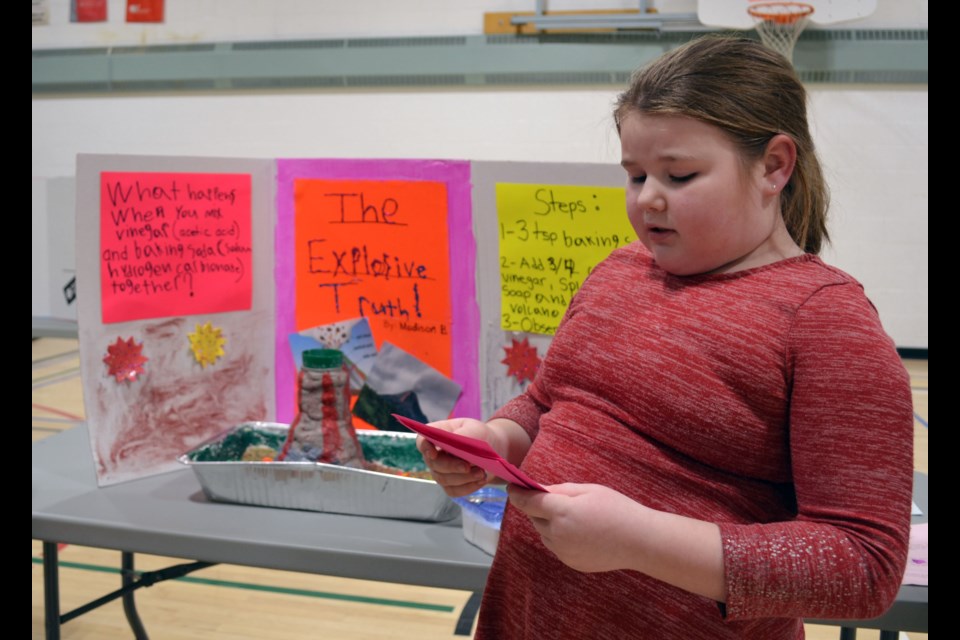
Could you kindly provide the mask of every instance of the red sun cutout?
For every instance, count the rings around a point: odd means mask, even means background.
[[[532,381],[539,367],[541,360],[535,347],[530,346],[528,338],[524,338],[522,342],[512,338],[512,346],[503,347],[507,356],[500,362],[508,366],[507,375],[515,377],[519,382]]]
[[[114,376],[117,382],[135,382],[139,374],[143,374],[143,365],[149,359],[141,354],[143,345],[135,343],[132,337],[125,341],[118,337],[116,343],[108,346],[108,355],[103,358],[103,362],[108,365],[109,375]]]

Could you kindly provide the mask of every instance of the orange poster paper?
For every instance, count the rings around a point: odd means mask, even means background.
[[[294,188],[295,228],[296,330],[361,317],[367,318],[378,349],[385,340],[426,362],[449,377],[452,373],[450,275],[446,185],[440,182],[297,179]]]
[[[251,176],[247,174],[210,174],[102,172],[101,176],[100,219],[100,263],[103,323],[109,323],[150,318],[206,314],[250,309],[252,294]]]

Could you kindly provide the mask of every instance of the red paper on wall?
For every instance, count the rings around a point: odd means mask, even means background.
[[[71,7],[71,17],[74,22],[104,22],[107,18],[107,0],[72,0]]]
[[[163,22],[164,18],[164,0],[127,0],[126,11],[126,22]]]

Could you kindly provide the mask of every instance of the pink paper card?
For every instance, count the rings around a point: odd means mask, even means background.
[[[503,458],[484,441],[463,436],[427,425],[397,414],[392,414],[400,423],[415,432],[423,436],[434,445],[453,455],[471,463],[506,481],[525,488],[543,491],[547,490],[515,466]]]

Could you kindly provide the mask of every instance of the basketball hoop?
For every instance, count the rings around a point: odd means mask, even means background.
[[[798,38],[814,11],[814,7],[809,4],[801,2],[784,1],[782,2],[758,2],[750,4],[747,8],[747,12],[753,17],[756,29],[763,43],[791,61],[794,46]]]

